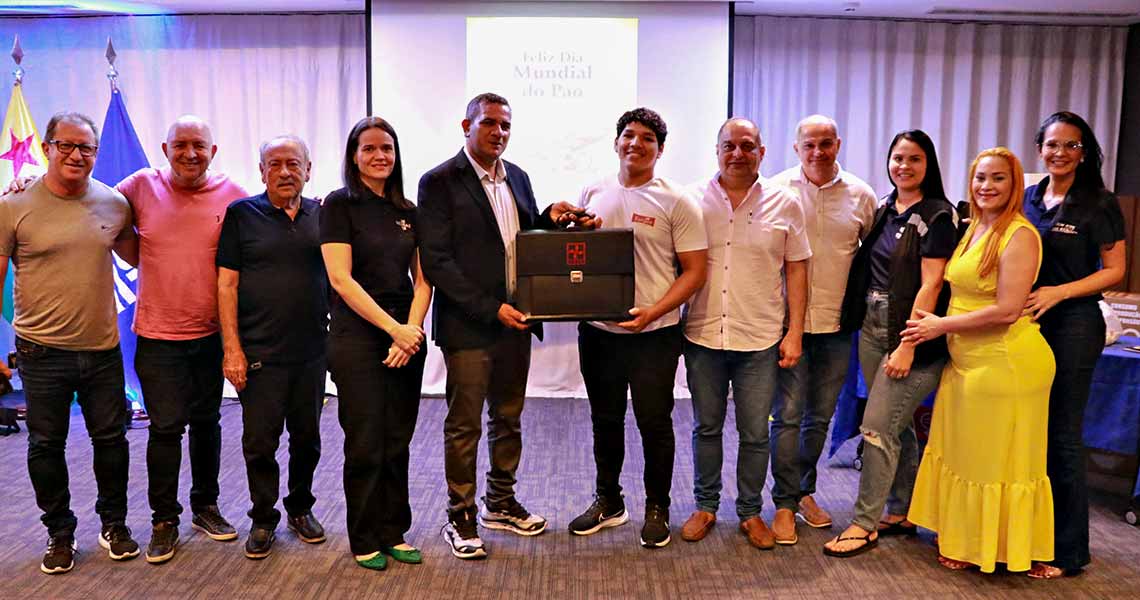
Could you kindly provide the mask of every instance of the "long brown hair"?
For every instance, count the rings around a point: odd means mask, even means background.
[[[983,278],[995,271],[998,265],[1001,239],[1015,218],[1023,214],[1024,184],[1024,172],[1021,163],[1015,154],[1006,147],[997,147],[984,150],[978,154],[970,166],[967,187],[969,194],[969,201],[971,224],[964,235],[962,243],[965,248],[981,221],[982,213],[974,197],[972,186],[977,167],[982,159],[992,157],[1004,159],[1010,167],[1011,175],[1011,189],[1008,201],[990,228],[990,236],[983,249],[982,259],[979,263],[978,272],[979,277]]]

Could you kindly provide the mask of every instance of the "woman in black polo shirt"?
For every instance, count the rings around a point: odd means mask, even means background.
[[[368,117],[358,122],[348,135],[343,168],[344,188],[332,192],[323,203],[320,222],[322,251],[331,283],[337,295],[333,302],[328,346],[329,368],[338,390],[339,419],[345,434],[344,484],[351,551],[360,566],[376,570],[385,569],[388,555],[399,562],[418,563],[422,560],[419,550],[406,543],[403,536],[412,523],[408,494],[409,447],[417,419],[426,346],[422,326],[431,298],[431,288],[420,269],[415,207],[404,195],[398,137],[390,124],[379,117]]]
[[[906,519],[919,462],[917,440],[912,426],[913,414],[920,403],[936,388],[948,356],[944,339],[916,345],[899,337],[908,319],[916,318],[918,309],[945,315],[946,294],[940,299],[945,265],[956,246],[955,208],[946,198],[933,141],[921,130],[908,130],[895,135],[888,154],[888,172],[894,188],[876,214],[875,223],[857,253],[850,272],[841,313],[841,330],[850,332],[860,329],[859,360],[870,392],[861,427],[863,438],[863,466],[851,524],[823,547],[825,555],[848,558],[875,547],[880,535],[914,534],[917,528]]]
[[[1102,291],[1122,281],[1125,269],[1124,219],[1115,195],[1105,188],[1101,174],[1103,154],[1091,128],[1080,116],[1070,112],[1057,112],[1045,119],[1036,136],[1036,144],[1049,175],[1025,191],[1025,213],[1042,234],[1043,260],[1034,292],[1030,295],[1025,308],[1040,324],[1042,333],[1055,354],[1057,369],[1050,395],[1047,468],[1053,491],[1055,523],[1055,559],[1052,566],[1072,575],[1089,563],[1088,501],[1082,435],[1084,413],[1089,394],[1093,372],[1105,342],[1105,324],[1098,305]]]

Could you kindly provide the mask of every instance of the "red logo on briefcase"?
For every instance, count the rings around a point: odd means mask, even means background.
[[[586,264],[586,242],[571,242],[566,244],[566,262],[567,266],[581,266]]]

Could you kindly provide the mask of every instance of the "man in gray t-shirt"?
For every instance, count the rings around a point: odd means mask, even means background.
[[[137,262],[137,245],[130,206],[121,194],[90,177],[98,147],[97,129],[90,118],[76,113],[58,113],[49,122],[43,149],[48,159],[47,174],[23,191],[0,197],[0,280],[6,275],[9,257],[15,269],[14,302],[17,359],[25,394],[29,435],[28,468],[39,508],[50,538],[40,569],[47,574],[70,572],[74,564],[76,518],[69,505],[68,474],[64,451],[70,422],[72,397],[77,398],[92,442],[97,490],[96,510],[103,524],[98,542],[114,560],[126,560],[140,553],[125,524],[129,453],[126,436],[127,410],[114,295],[112,248],[129,262]],[[0,364],[0,375],[11,377],[8,367]]]

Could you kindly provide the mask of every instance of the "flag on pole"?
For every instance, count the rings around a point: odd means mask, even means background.
[[[121,93],[112,77],[112,91],[99,142],[99,150],[92,177],[112,187],[139,169],[148,167],[149,163],[126,109]],[[138,273],[136,269],[115,255],[115,288],[121,349],[123,354],[127,393],[133,409],[137,411],[144,407],[140,384],[134,368],[134,360],[137,338],[132,328],[135,312]]]
[[[42,150],[42,140],[37,130],[23,95],[21,82],[17,81],[14,85],[3,124],[2,136],[0,136],[0,186],[5,190],[13,178],[40,175],[46,172],[47,159]]]
[[[42,141],[22,92],[22,77],[24,72],[20,64],[24,55],[16,36],[11,55],[17,66],[14,72],[15,80],[0,134],[0,193],[17,177],[39,175],[46,172],[47,160],[42,148]],[[14,334],[12,323],[14,316],[14,266],[9,262],[3,286],[3,320],[0,324],[0,344],[5,354],[12,349]]]

